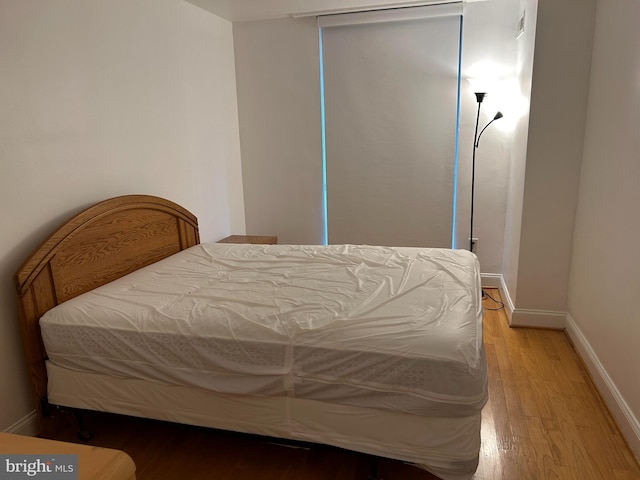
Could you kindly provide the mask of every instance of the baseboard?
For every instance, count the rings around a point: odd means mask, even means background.
[[[36,436],[39,434],[39,430],[36,412],[34,410],[28,414],[24,417],[9,427],[5,432],[16,434],[28,436]]]
[[[502,274],[482,273],[481,278],[482,288],[498,288],[500,293],[501,298],[504,305],[505,312],[510,323],[510,325],[514,308],[510,295]]]
[[[566,330],[568,335],[590,373],[591,377],[629,445],[636,457],[640,459],[640,423],[631,410],[602,364],[588,341],[571,315],[566,314]]]
[[[502,299],[510,326],[515,327],[526,327],[556,329],[564,329],[566,324],[566,312],[520,309],[515,308],[502,274],[481,273],[481,281],[483,288],[498,288]]]
[[[481,273],[481,283],[483,288],[502,288],[504,282],[501,274],[485,273]]]
[[[510,326],[515,327],[526,327],[537,328],[556,329],[563,330],[566,326],[566,313],[554,311],[536,310],[521,309],[515,308],[512,313],[510,321]]]

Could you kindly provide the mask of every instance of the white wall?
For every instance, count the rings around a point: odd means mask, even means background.
[[[619,0],[615,2],[598,0],[585,141],[574,235],[568,300],[570,319],[583,336],[583,355],[587,355],[589,364],[599,364],[600,370],[593,373],[630,443],[640,458],[640,375],[638,371],[640,364],[640,312],[638,308],[640,251],[637,245],[640,237],[640,189],[637,184],[640,177],[640,55],[640,31],[637,25],[640,14],[640,3],[636,0]],[[602,385],[603,378],[610,382],[615,398]]]
[[[27,254],[55,227],[68,216],[97,201],[120,194],[141,193],[163,196],[183,205],[199,216],[202,240],[215,240],[230,233],[244,233],[244,220],[231,23],[182,0],[48,0],[2,0],[0,10],[0,173],[0,314],[0,431],[9,428],[33,409],[19,334],[12,282],[13,274]]]
[[[274,20],[242,23],[235,23],[233,27],[239,110],[247,232],[251,234],[277,235],[282,244],[322,244],[324,238],[320,93],[319,52],[318,29],[315,18],[297,19],[286,18]]]
[[[564,326],[572,238],[583,144],[595,11],[595,0],[539,0],[538,7],[526,164],[516,280],[510,279],[517,289],[509,292],[515,303],[514,323],[528,323],[528,315],[550,320],[547,326]],[[509,226],[517,230],[516,223]]]
[[[506,290],[502,292],[509,314],[512,313],[517,284],[519,247],[520,241],[526,162],[529,120],[529,110],[527,109],[518,120],[514,130],[510,156],[510,164],[505,217],[502,269],[502,273]],[[518,50],[516,64],[516,76],[523,99],[529,104],[531,99],[532,77],[537,20],[538,0],[520,0],[520,13],[525,14],[525,25],[524,32],[517,40]]]

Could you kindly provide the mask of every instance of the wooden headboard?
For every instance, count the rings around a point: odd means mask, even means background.
[[[35,397],[38,416],[42,420],[42,410],[47,394],[46,354],[41,338],[39,319],[44,313],[58,304],[187,248],[199,243],[198,219],[184,208],[168,200],[148,195],[128,195],[105,200],[90,207],[71,218],[54,232],[30,255],[14,277],[18,303],[20,327]]]

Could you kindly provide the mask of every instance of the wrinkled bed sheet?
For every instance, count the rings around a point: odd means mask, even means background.
[[[477,257],[463,250],[376,247],[347,245],[321,246],[210,244],[198,245],[68,301],[47,312],[40,321],[45,348],[51,362],[69,369],[199,388],[213,392],[265,396],[287,396],[429,416],[460,417],[477,413],[487,400],[486,363],[483,350],[481,292]]]

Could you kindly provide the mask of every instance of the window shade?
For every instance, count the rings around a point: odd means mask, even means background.
[[[326,27],[322,28],[324,85],[328,242],[404,246],[451,247],[457,119],[460,16],[436,16],[438,17]]]

